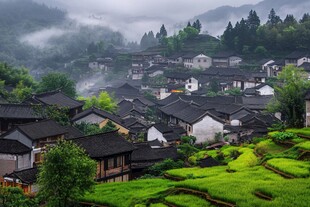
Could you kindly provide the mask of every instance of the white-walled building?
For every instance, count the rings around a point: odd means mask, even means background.
[[[194,69],[192,68],[201,69],[206,69],[212,66],[212,61],[211,57],[205,55],[201,53],[199,54],[188,54],[183,56],[183,60],[184,66],[185,67],[189,69]]]

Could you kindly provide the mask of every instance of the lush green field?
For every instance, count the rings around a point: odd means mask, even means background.
[[[141,204],[145,203],[147,199],[152,198],[157,198],[161,196],[161,193],[165,191],[171,187],[173,187],[174,182],[168,180],[160,179],[147,179],[143,180],[138,180],[129,182],[109,183],[100,184],[96,185],[94,193],[90,193],[80,200],[88,202],[105,205],[121,207],[129,207],[141,203]]]
[[[242,207],[256,206],[265,207],[263,206],[273,207],[277,206],[282,207],[289,207],[293,206],[304,207],[309,206],[310,200],[310,190],[309,186],[310,178],[286,179],[268,170],[261,166],[257,166],[240,172],[230,173],[224,171],[215,176],[198,179],[190,179],[176,183],[176,187],[183,187],[197,190],[210,193],[209,194],[214,198],[236,204]],[[270,201],[263,200],[254,195],[255,191],[271,196],[274,200]]]
[[[270,166],[278,170],[283,172],[294,176],[295,177],[308,177],[310,174],[310,162],[296,160],[284,158],[273,158],[275,159],[268,160],[267,163]]]
[[[187,194],[181,194],[177,195],[170,195],[165,198],[166,201],[170,203],[177,205],[175,206],[186,207],[205,207],[214,206],[207,202],[206,200],[196,196]]]
[[[258,206],[263,207],[308,207],[310,202],[310,162],[306,161],[296,160],[304,150],[310,150],[310,141],[306,141],[302,139],[297,140],[295,146],[288,148],[280,146],[275,142],[270,139],[260,139],[257,144],[245,145],[240,147],[226,146],[219,150],[202,151],[195,154],[193,159],[196,161],[206,156],[219,157],[225,162],[228,161],[227,165],[205,168],[194,167],[169,170],[166,173],[171,176],[186,179],[178,182],[162,179],[152,179],[138,180],[125,183],[116,183],[98,184],[93,193],[90,193],[80,200],[115,207],[166,207],[165,202],[171,203],[176,206],[212,206],[209,202],[198,196],[187,194],[178,194],[177,187],[201,191],[208,194],[214,199],[234,204],[240,207]],[[285,178],[261,165],[265,163],[281,172],[292,175],[297,178],[289,179]],[[268,196],[270,201],[258,196]],[[255,156],[254,150],[261,156]]]
[[[234,171],[238,171],[242,170],[246,168],[252,167],[257,165],[259,160],[253,152],[255,150],[248,148],[243,148],[239,149],[239,152],[242,153],[237,159],[230,162],[228,164],[229,169]]]

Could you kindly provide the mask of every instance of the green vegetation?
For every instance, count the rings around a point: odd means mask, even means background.
[[[286,132],[276,132],[272,134],[271,133],[271,138],[275,141],[277,142],[282,141],[294,139],[298,138],[296,134],[295,133],[284,131]]]
[[[5,187],[0,186],[0,206],[3,207],[38,207],[39,205],[39,203],[37,199],[33,198],[32,199],[26,196],[23,192],[21,188],[15,187]]]
[[[305,141],[307,142],[300,143],[295,146],[304,150],[310,150],[310,141]]]
[[[177,206],[184,207],[205,207],[212,206],[210,203],[203,199],[199,197],[192,195],[184,194],[181,194],[177,195],[170,195],[165,198],[166,201],[173,204]]]
[[[171,159],[167,159],[163,161],[155,164],[148,168],[147,171],[148,175],[155,176],[162,176],[165,172],[166,171],[171,169],[182,168],[184,166],[184,162],[181,160],[175,161]]]
[[[294,160],[293,159],[281,158],[273,158],[275,159],[268,160],[267,163],[270,166],[285,173],[292,175],[296,177],[308,177],[310,174],[310,162]]]
[[[79,124],[75,124],[75,127],[81,131],[84,135],[92,135],[102,133],[113,131],[115,131],[117,129],[115,125],[109,120],[105,126],[101,128],[100,128],[98,124],[94,124],[83,122]]]
[[[237,159],[230,162],[228,164],[229,169],[233,171],[239,171],[247,168],[256,166],[257,165],[259,160],[258,159],[253,152],[255,150],[247,148],[242,148],[238,150],[241,154]]]
[[[44,155],[44,159],[42,164],[39,169],[38,183],[40,188],[39,192],[40,198],[47,202],[47,206],[55,207],[53,206],[64,207],[69,206],[79,198],[92,189],[95,183],[94,178],[96,174],[96,162],[89,157],[85,152],[85,151],[71,141],[59,140],[55,146],[48,146],[47,151]]]
[[[280,146],[275,143],[270,139],[265,139],[267,140],[262,141],[257,144],[255,149],[257,154],[258,153],[260,155],[264,155],[268,153],[272,154],[281,152],[286,150],[286,149]]]
[[[115,112],[117,108],[117,104],[113,97],[112,97],[105,91],[101,91],[98,97],[94,96],[88,97],[86,98],[82,97],[78,97],[78,100],[85,101],[85,103],[83,107],[84,110],[92,107],[96,107],[102,110],[104,110],[110,112]]]
[[[155,204],[151,204],[150,207],[169,207],[166,205],[161,203],[157,203]]]
[[[168,170],[167,173],[168,174],[174,177],[187,178],[193,178],[191,179],[200,178],[211,177],[216,176],[227,169],[227,166],[217,166],[219,167],[201,168],[196,167],[194,168],[187,168]]]
[[[135,206],[135,204],[146,204],[150,198],[154,199],[159,198],[163,196],[164,192],[174,185],[174,182],[166,180],[160,179],[144,179],[123,183],[108,183],[100,184],[96,185],[94,193],[89,193],[84,196],[81,200],[88,202],[116,207],[126,207]]]

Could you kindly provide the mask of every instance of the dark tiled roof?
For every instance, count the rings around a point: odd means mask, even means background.
[[[134,102],[138,101],[145,105],[146,106],[151,106],[149,107],[155,106],[155,103],[143,97],[138,97],[134,99],[133,102],[136,103]]]
[[[66,139],[69,139],[83,136],[84,134],[75,127],[71,126],[65,126],[65,128],[67,132],[65,136]]]
[[[284,66],[285,64],[285,63],[284,59],[277,59],[272,63],[268,64],[268,66],[276,66],[274,65],[279,66]]]
[[[242,97],[242,104],[246,107],[253,110],[258,109],[256,110],[261,110],[265,109],[267,104],[272,100],[273,96],[272,95],[270,96],[258,96],[246,97]]]
[[[0,153],[3,154],[24,154],[32,151],[32,149],[28,147],[16,140],[4,139],[0,139]]]
[[[164,133],[169,133],[173,132],[173,129],[171,128],[167,125],[163,123],[156,123],[158,124],[154,124],[153,127],[157,129],[159,132]]]
[[[164,77],[175,79],[185,80],[191,77],[193,75],[186,73],[168,73],[163,75],[166,76]]]
[[[310,63],[308,62],[304,62],[304,63],[297,67],[302,68],[307,72],[310,72]]]
[[[179,99],[179,96],[177,94],[173,93],[172,94],[165,98],[166,99],[158,100],[157,103],[158,105],[163,106],[164,106],[173,102],[174,102]]]
[[[135,149],[132,143],[129,142],[115,131],[104,133],[93,135],[77,138],[72,139],[73,143],[74,142],[83,148],[84,148],[91,158],[100,158],[123,153],[131,152]]]
[[[259,61],[258,60],[258,65],[263,65],[270,61],[274,61],[271,59],[266,58],[264,59],[263,59]]]
[[[176,59],[183,56],[185,54],[180,53],[176,53],[176,54],[169,56],[168,59]]]
[[[190,53],[186,54],[183,56],[181,56],[185,59],[191,59],[201,54],[202,53]]]
[[[6,175],[4,175],[4,179],[5,177],[19,179],[23,182],[22,183],[28,184],[32,184],[36,182],[37,180],[38,170],[35,166],[34,168],[31,168],[19,171],[14,171],[13,173]]]
[[[52,120],[41,120],[43,121],[34,122],[26,124],[18,125],[16,127],[6,133],[9,133],[14,130],[16,129],[20,131],[28,137],[33,140],[54,136],[65,134],[67,133],[66,128],[60,125],[54,121]]]
[[[163,137],[168,141],[166,142],[171,142],[176,141],[181,139],[181,136],[179,134],[172,132],[171,133],[167,133],[163,134]]]
[[[151,147],[162,147],[163,145],[158,139],[154,139],[156,140],[148,141],[148,142]]]
[[[178,99],[178,100],[167,105],[159,108],[163,113],[168,115],[172,115],[184,109],[185,108],[187,108],[190,104],[190,102],[188,102]]]
[[[145,72],[149,73],[147,74],[155,72],[159,70],[164,71],[165,70],[165,66],[161,65],[153,65],[145,69]]]
[[[299,51],[295,51],[291,53],[284,58],[287,59],[298,59],[304,57],[308,57],[309,55],[309,53],[307,52]]]
[[[60,107],[67,107],[70,109],[71,109],[83,106],[84,104],[84,103],[71,98],[72,97],[70,97],[59,91],[52,91],[54,92],[50,92],[39,94],[37,94],[33,95],[32,99],[41,103],[48,105],[56,105]],[[29,100],[30,102],[32,101],[30,100]]]
[[[256,95],[257,93],[256,89],[254,88],[247,88],[242,92],[246,95]]]
[[[134,111],[135,111],[139,114],[143,115],[145,112],[144,110],[134,104],[133,102],[124,100],[122,101],[118,104],[118,108],[117,115],[121,117],[124,117],[130,114]]]
[[[40,119],[44,118],[42,117],[36,113],[34,108],[36,107],[35,105],[21,104],[0,104],[0,118],[21,119]]]
[[[117,116],[105,111],[99,109],[94,107],[92,107],[76,115],[72,118],[72,121],[78,121],[78,120],[91,114],[95,114],[103,118],[107,118],[112,121],[116,123],[121,124],[121,119]]]
[[[177,159],[179,157],[177,152],[177,148],[172,146],[168,147],[156,148],[153,148],[153,149],[155,153],[159,157],[161,157],[159,158],[163,160],[166,159]]]
[[[8,103],[6,99],[4,99],[0,94],[0,104]]]
[[[203,71],[203,75],[212,76],[220,76],[224,77],[231,76],[244,76],[248,75],[247,73],[237,68],[225,68],[215,67],[211,67]]]
[[[138,89],[127,83],[125,83],[118,88],[108,87],[104,90],[106,91],[114,96],[119,99],[124,97],[129,98],[133,98],[138,97],[140,96],[139,89]]]
[[[231,51],[219,51],[219,52],[212,56],[212,58],[228,58],[232,56],[238,56],[235,52]]]

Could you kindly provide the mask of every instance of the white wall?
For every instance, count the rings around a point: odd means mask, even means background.
[[[211,117],[207,115],[201,120],[192,125],[192,132],[189,133],[189,135],[192,135],[196,137],[197,138],[196,142],[197,144],[206,142],[206,141],[210,142],[214,141],[215,132],[216,133],[220,132],[223,133],[223,124],[215,120]]]
[[[185,89],[191,92],[194,91],[198,90],[198,80],[192,77],[190,78],[187,80],[186,79]]]
[[[161,142],[167,142],[167,140],[163,137],[162,133],[157,130],[153,125],[152,127],[148,129],[147,137],[147,141],[150,141],[158,139]]]
[[[310,62],[310,58],[304,57],[303,57],[297,60],[297,66],[299,66],[303,64],[305,62]]]
[[[99,124],[103,121],[105,120],[105,119],[95,114],[90,114],[76,121],[75,122],[75,123],[80,124],[83,122],[93,124]]]
[[[164,72],[162,70],[158,70],[154,72],[150,74],[149,73],[149,77],[154,77],[158,75],[163,75]]]
[[[17,167],[19,170],[24,169],[30,168],[32,167],[31,158],[31,153],[27,153],[29,154],[20,155],[17,157],[18,161],[18,165]]]
[[[6,139],[17,140],[23,144],[31,148],[33,143],[32,140],[31,140],[27,137],[21,133],[17,130],[14,130],[13,132],[3,137]]]
[[[234,67],[239,65],[239,63],[243,60],[239,57],[235,56],[231,56],[230,58],[229,56],[229,66]]]
[[[271,87],[267,85],[257,90],[258,91],[260,95],[274,95],[274,89]]]
[[[210,67],[212,64],[212,58],[211,58],[205,55],[201,54],[193,58],[193,66],[191,67],[197,68],[201,68],[205,69]]]

